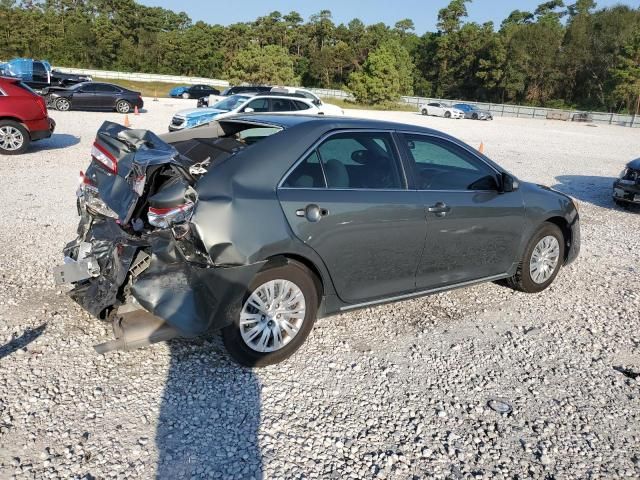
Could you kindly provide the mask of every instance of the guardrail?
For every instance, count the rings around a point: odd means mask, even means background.
[[[586,113],[579,110],[569,110],[480,102],[410,96],[402,96],[400,102],[416,106],[416,111],[420,104],[432,102],[441,102],[449,104],[458,103],[467,103],[489,111],[495,116],[501,116],[521,118],[571,120],[575,114]],[[119,79],[124,79],[136,81],[154,81],[167,83],[204,84],[225,87],[229,87],[229,82],[224,80],[195,77],[110,71],[61,67],[54,67],[63,72],[84,74],[102,78]],[[590,114],[593,123],[615,125],[640,128],[640,116],[601,112],[586,112]],[[338,89],[308,88],[322,98],[335,98],[352,100],[353,96],[349,93]]]
[[[589,112],[578,110],[570,110],[502,104],[498,104],[457,100],[441,99],[418,97],[406,97],[402,97],[402,102],[408,104],[415,105],[417,110],[419,105],[431,102],[441,102],[449,104],[462,103],[476,106],[489,111],[495,116],[503,116],[519,118],[546,119],[571,120],[576,114],[587,113],[592,117],[592,122],[595,123],[624,126],[629,127],[640,127],[640,118],[632,115],[625,115],[613,113],[599,112]]]
[[[69,73],[89,75],[95,77],[113,79],[120,79],[136,81],[152,81],[166,83],[197,84],[203,84],[224,87],[229,87],[229,82],[224,80],[199,77],[192,77],[169,75],[142,73],[136,73],[87,69],[60,67],[54,67],[55,69],[65,73]]]

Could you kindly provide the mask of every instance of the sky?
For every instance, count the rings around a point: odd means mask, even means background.
[[[359,18],[366,24],[382,22],[392,26],[399,20],[411,17],[416,27],[416,33],[421,34],[427,31],[435,31],[438,10],[449,4],[449,0],[318,0],[311,1],[281,0],[244,0],[214,5],[205,0],[137,0],[141,3],[150,6],[159,6],[176,11],[185,11],[193,21],[203,20],[208,23],[227,25],[238,22],[252,21],[275,10],[285,14],[293,10],[297,11],[307,20],[310,15],[325,9],[331,10],[335,24],[347,23],[354,18]],[[497,28],[513,9],[534,11],[537,5],[545,0],[474,0],[467,6],[469,15],[467,20],[482,23],[492,20]],[[621,3],[636,8],[640,8],[640,0],[598,0],[598,7],[606,7]],[[576,3],[572,0],[564,0],[566,4]]]

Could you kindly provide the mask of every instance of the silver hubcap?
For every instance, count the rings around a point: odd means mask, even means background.
[[[0,128],[0,147],[5,150],[15,151],[21,148],[24,142],[24,137],[22,133],[16,128],[12,126],[4,126]]]
[[[559,260],[560,247],[557,239],[553,236],[546,236],[540,240],[534,249],[530,261],[530,274],[533,281],[538,284],[546,283],[553,274],[558,264]]]
[[[66,100],[59,100],[57,104],[57,109],[60,110],[65,111],[69,109],[69,102]]]
[[[282,279],[277,279],[265,283],[252,292],[243,306],[240,318],[240,332],[244,341],[252,350],[263,353],[272,352],[279,350],[291,342],[298,333],[304,321],[306,308],[304,296],[300,288],[292,282]]]
[[[125,102],[120,102],[119,104],[118,102],[117,108],[120,113],[127,113],[129,110],[129,104]]]

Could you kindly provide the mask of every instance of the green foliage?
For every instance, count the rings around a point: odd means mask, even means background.
[[[238,52],[232,61],[227,72],[227,76],[232,84],[239,84],[243,83],[256,84],[295,85],[299,82],[295,76],[292,59],[284,48],[276,45],[268,45],[264,47],[260,47],[256,45],[252,45]]]
[[[466,21],[470,0],[453,0],[438,12],[437,31],[416,35],[413,20],[404,18],[391,27],[381,23],[366,25],[357,18],[345,24],[335,24],[331,11],[323,10],[305,20],[298,12],[274,12],[251,21],[225,26],[194,22],[184,13],[142,5],[133,0],[0,0],[0,60],[21,56],[46,59],[55,65],[222,78],[228,78],[233,82],[272,83],[343,88],[346,84],[366,103],[393,101],[403,94],[540,105],[575,105],[582,109],[633,111],[637,108],[637,38],[640,27],[640,9],[621,5],[598,9],[595,0],[544,0],[531,12],[514,10],[496,30],[491,22],[483,25]]]

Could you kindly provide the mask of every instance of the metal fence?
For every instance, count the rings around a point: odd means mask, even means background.
[[[192,77],[168,75],[124,72],[74,68],[58,67],[53,67],[57,70],[67,73],[83,74],[101,78],[114,79],[120,79],[136,81],[149,81],[167,83],[198,84],[203,84],[224,87],[229,87],[229,82],[224,80],[196,77]]]

